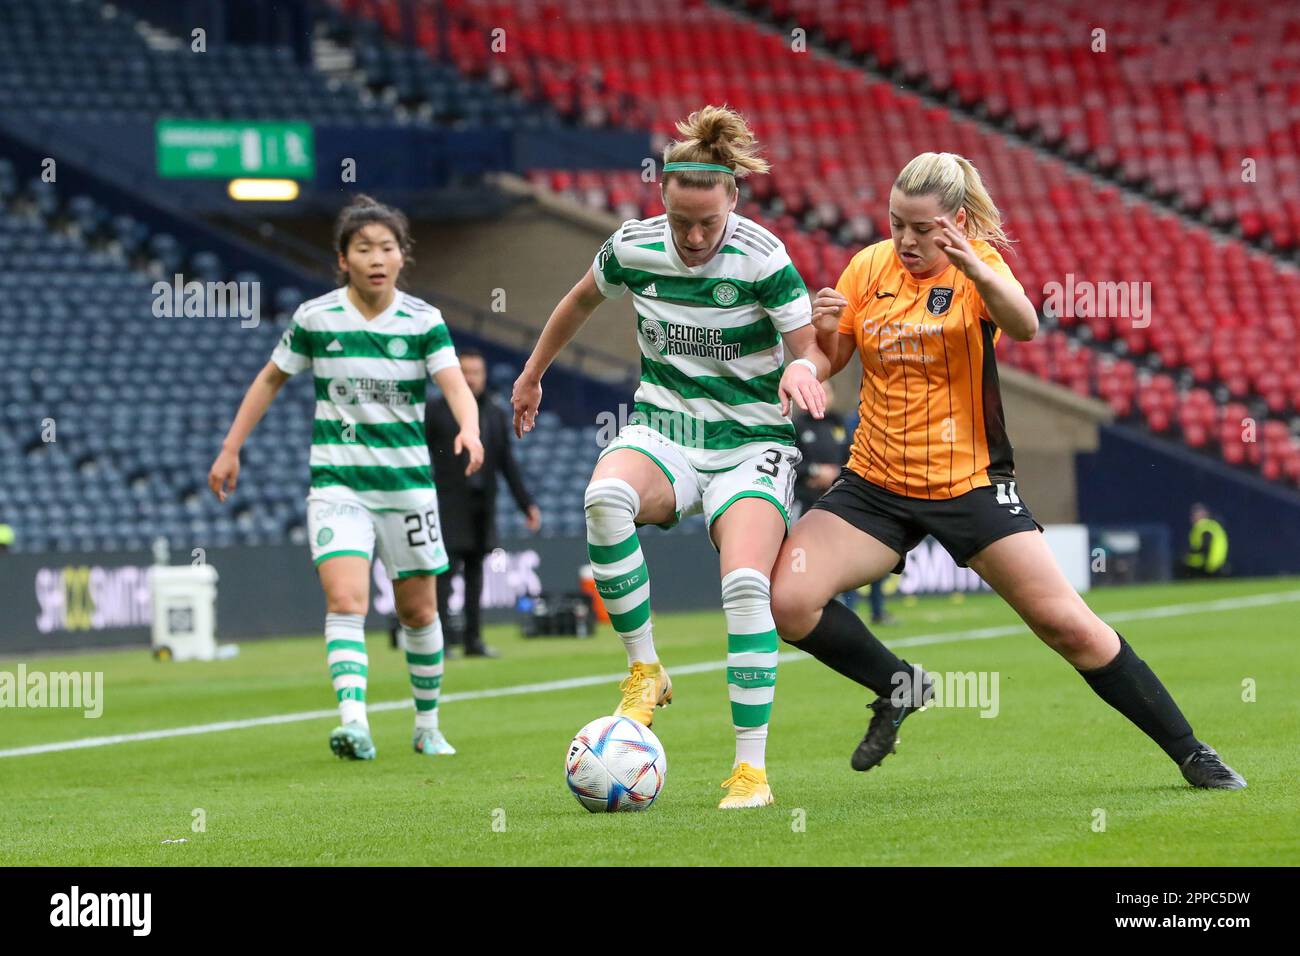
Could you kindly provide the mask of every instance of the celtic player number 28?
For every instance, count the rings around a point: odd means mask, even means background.
[[[437,526],[436,515],[433,510],[428,510],[422,517],[420,513],[414,513],[406,515],[403,520],[408,527],[407,535],[408,543],[412,548],[422,546],[427,542],[418,536],[423,532],[427,534],[429,544],[437,540]]]

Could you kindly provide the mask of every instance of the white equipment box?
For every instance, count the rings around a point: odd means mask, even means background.
[[[151,584],[153,608],[152,644],[155,657],[179,661],[192,660],[213,660],[218,656],[215,635],[215,605],[218,574],[210,564],[174,566],[158,565],[151,568]]]

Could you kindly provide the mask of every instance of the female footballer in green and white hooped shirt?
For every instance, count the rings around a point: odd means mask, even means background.
[[[325,593],[327,659],[343,723],[330,736],[331,749],[341,757],[372,760],[376,752],[369,730],[365,702],[368,662],[364,639],[371,560],[377,550],[393,583],[416,709],[413,748],[423,754],[455,753],[438,728],[438,705],[443,669],[443,637],[437,613],[434,576],[448,568],[423,425],[426,381],[431,375],[445,394],[460,427],[455,451],[470,450],[469,473],[482,463],[477,406],[461,372],[449,334],[437,308],[395,288],[411,247],[406,217],[400,212],[361,195],[338,215],[334,238],[342,287],[299,306],[273,355],[247,391],[209,475],[209,486],[222,502],[237,484],[240,448],[287,379],[310,368],[315,380],[316,405],[312,436],[308,524],[312,556]]]
[[[755,807],[773,803],[763,758],[775,686],[778,640],[770,609],[770,573],[785,534],[799,456],[789,415],[790,400],[820,418],[825,411],[821,381],[830,365],[816,344],[807,292],[779,239],[761,226],[735,214],[737,177],[769,169],[744,119],[729,109],[709,106],[676,126],[683,138],[666,149],[662,188],[666,216],[625,223],[601,248],[591,268],[553,312],[511,397],[517,435],[531,430],[541,398],[540,377],[601,301],[631,291],[637,316],[641,371],[634,414],[613,443],[603,450],[585,495],[589,554],[600,593],[628,653],[630,674],[620,687],[624,695],[616,712],[650,726],[656,708],[671,701],[672,685],[655,652],[650,615],[650,578],[636,534],[636,524],[672,525],[685,515],[703,510],[721,562],[722,600],[728,630],[728,686],[736,744],[735,760],[721,808]],[[797,359],[783,367],[785,348]]]

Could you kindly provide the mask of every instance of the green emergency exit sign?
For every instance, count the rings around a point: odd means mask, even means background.
[[[239,177],[311,179],[314,174],[314,141],[312,127],[307,123],[244,122],[193,120],[160,120],[156,125],[158,175],[171,178],[214,177],[228,178]]]

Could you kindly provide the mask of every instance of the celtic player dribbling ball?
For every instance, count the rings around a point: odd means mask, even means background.
[[[657,709],[673,701],[673,685],[654,645],[650,570],[636,531],[647,523],[669,529],[693,514],[704,514],[718,559],[727,667],[727,692],[736,748],[719,809],[761,808],[775,803],[767,772],[766,747],[777,678],[778,636],[771,614],[770,575],[787,528],[800,454],[789,412],[796,407],[818,418],[824,416],[826,357],[817,346],[808,293],[780,238],[736,212],[739,178],[769,171],[745,117],[726,107],[707,105],[676,125],[681,138],[665,148],[662,183],[663,216],[626,221],[605,242],[584,274],[551,314],[512,392],[516,437],[523,438],[533,427],[542,399],[542,375],[604,300],[629,295],[635,302],[641,375],[631,416],[613,441],[605,443],[584,494],[588,552],[597,590],[627,654],[628,669],[614,713],[650,728]]]

